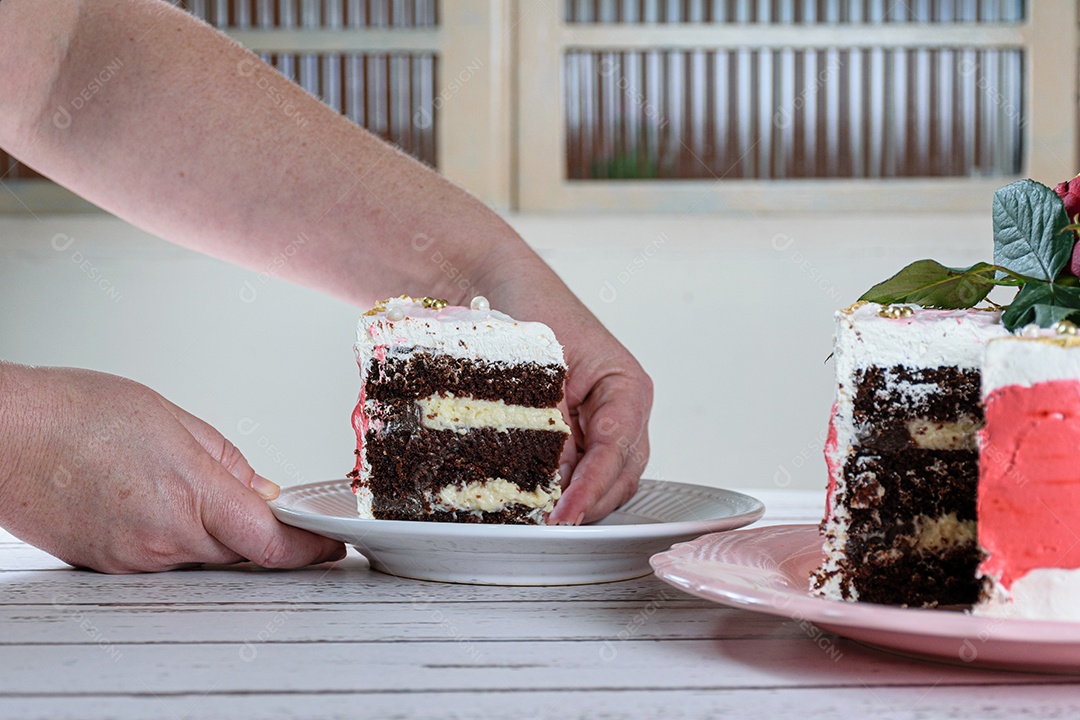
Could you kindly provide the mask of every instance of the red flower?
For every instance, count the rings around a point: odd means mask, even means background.
[[[1059,183],[1055,188],[1056,194],[1063,200],[1068,217],[1070,221],[1074,221],[1077,215],[1080,214],[1080,175],[1069,181]]]
[[[1064,203],[1066,212],[1070,221],[1075,222],[1080,211],[1080,174],[1069,181],[1059,183],[1055,188],[1056,193]],[[1070,272],[1080,278],[1080,242],[1074,245],[1070,266]]]

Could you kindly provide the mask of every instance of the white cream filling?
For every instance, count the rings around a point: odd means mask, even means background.
[[[416,401],[422,427],[434,430],[449,430],[462,434],[477,428],[489,428],[504,432],[512,428],[557,431],[567,433],[571,432],[558,408],[537,408],[507,404],[501,400],[495,401],[479,400],[468,397],[457,397],[452,394],[442,395],[434,394]]]
[[[954,512],[938,517],[919,516],[915,521],[916,533],[915,549],[935,552],[954,547],[973,544],[976,538],[977,524],[975,520],[960,520]]]
[[[910,419],[905,425],[914,444],[917,448],[930,450],[973,450],[977,448],[976,433],[980,425],[974,417],[963,417],[954,422],[935,422],[924,419]]]
[[[526,492],[510,481],[500,478],[493,478],[480,482],[470,483],[464,486],[456,485],[448,485],[441,488],[436,496],[429,499],[440,509],[449,510],[465,510],[481,512],[494,512],[502,510],[512,505],[517,505],[539,509],[544,512],[550,512],[561,493],[557,472],[550,492],[541,487],[531,492]]]

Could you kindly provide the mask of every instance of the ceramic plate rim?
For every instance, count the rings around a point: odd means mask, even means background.
[[[294,496],[312,492],[328,486],[348,487],[350,480],[342,479],[316,482],[282,488],[280,496],[269,504],[276,517],[284,523],[310,530],[310,520],[328,520],[344,522],[361,537],[372,530],[385,537],[417,536],[489,539],[507,538],[517,540],[584,540],[594,538],[608,540],[644,540],[713,533],[746,526],[759,519],[765,512],[764,503],[759,499],[736,491],[696,484],[642,478],[635,497],[643,491],[664,486],[684,492],[711,495],[711,499],[744,502],[748,509],[734,514],[697,520],[627,524],[568,526],[495,525],[365,519],[320,514],[297,509],[288,505]]]
[[[1080,623],[1061,621],[976,616],[966,612],[917,608],[906,608],[828,599],[811,595],[808,587],[803,591],[792,587],[786,593],[774,588],[753,589],[724,583],[723,570],[752,566],[717,561],[707,570],[712,577],[705,584],[680,574],[680,563],[687,561],[696,550],[707,545],[736,545],[750,537],[759,538],[794,531],[812,531],[817,539],[817,526],[812,524],[765,526],[706,536],[676,545],[653,556],[649,562],[659,578],[696,596],[730,606],[749,609],[772,615],[788,617],[796,610],[805,620],[843,634],[842,628],[868,629],[945,638],[970,639],[992,626],[992,638],[999,642],[1032,642],[1067,645],[1080,643]],[[784,559],[791,560],[820,548],[820,539],[817,545],[807,545],[803,550]],[[701,574],[708,563],[699,559],[692,574]],[[780,608],[773,599],[789,596],[792,602]]]

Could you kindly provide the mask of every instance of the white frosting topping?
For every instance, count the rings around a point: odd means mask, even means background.
[[[984,397],[996,389],[1012,385],[1032,386],[1038,383],[1056,380],[1080,380],[1080,341],[1067,340],[1062,343],[1049,340],[1058,336],[1046,334],[1039,337],[1009,337],[988,343],[982,378],[982,392]]]
[[[1032,570],[1012,583],[1011,591],[1006,591],[996,580],[990,579],[991,587],[987,595],[971,612],[977,615],[1011,618],[1080,621],[1080,603],[1076,602],[1080,595],[1080,569],[1041,568]]]
[[[440,309],[427,308],[419,301],[408,298],[395,298],[388,301],[379,313],[361,316],[358,326],[356,349],[359,358],[372,357],[378,348],[411,348],[424,349],[458,358],[482,358],[489,361],[500,361],[513,364],[531,362],[547,365],[564,365],[562,348],[550,328],[540,322],[520,322],[498,311],[451,306]],[[393,320],[399,312],[403,318]]]
[[[1000,322],[1001,312],[986,310],[938,310],[909,305],[913,312],[911,316],[896,318],[883,317],[878,314],[883,306],[873,303],[860,303],[837,314],[837,331],[836,356],[838,373],[875,366],[901,365],[918,368],[949,366],[964,368],[981,367],[984,347],[990,339],[1010,335]]]

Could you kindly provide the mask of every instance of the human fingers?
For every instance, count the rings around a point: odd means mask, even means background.
[[[279,522],[263,500],[237,486],[235,481],[208,459],[204,472],[214,475],[206,478],[204,495],[200,504],[201,520],[206,531],[225,546],[258,565],[269,568],[294,568],[338,560],[345,556],[345,549],[342,543]]]
[[[571,434],[565,441],[559,462],[560,488],[565,491],[569,483],[574,469],[579,461],[581,450],[578,443],[582,435],[576,410],[572,413],[565,399],[559,403],[559,409],[571,430]]]
[[[549,519],[550,524],[590,522],[602,518],[634,495],[641,473],[647,464],[649,451],[647,423],[651,400],[648,384],[628,378],[608,377],[596,386],[579,409],[579,418],[583,427],[584,452],[576,466],[570,483]]]
[[[199,443],[211,457],[220,463],[222,467],[245,486],[252,489],[265,500],[274,500],[280,495],[280,486],[256,473],[238,448],[211,425],[165,399],[161,398],[166,407]]]

